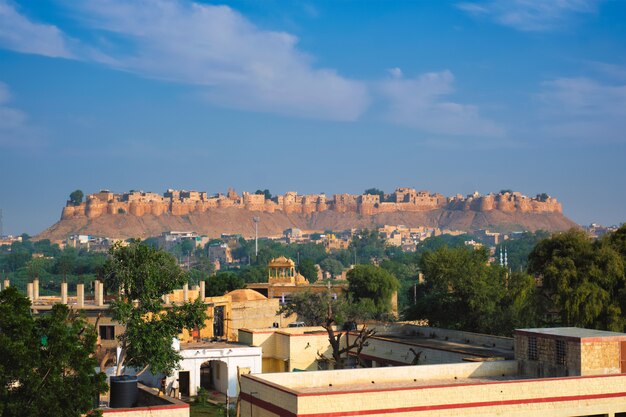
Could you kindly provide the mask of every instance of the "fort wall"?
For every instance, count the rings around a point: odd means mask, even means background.
[[[244,191],[240,197],[232,188],[226,195],[220,194],[210,196],[205,192],[168,189],[162,196],[156,193],[137,191],[119,194],[105,190],[88,195],[86,201],[78,205],[68,201],[62,212],[62,219],[81,217],[92,219],[105,215],[160,216],[166,214],[181,216],[223,208],[236,208],[251,211],[272,213],[280,210],[286,214],[296,213],[308,215],[329,210],[341,213],[357,213],[364,216],[398,212],[423,212],[442,208],[447,210],[485,212],[496,210],[508,213],[562,213],[561,204],[554,198],[544,195],[532,198],[516,192],[482,195],[476,193],[464,197],[459,195],[448,198],[440,194],[408,188],[399,188],[393,193],[385,196],[381,202],[381,195],[369,195],[335,194],[329,199],[323,194],[301,195],[291,191],[268,200],[263,194],[252,194]]]

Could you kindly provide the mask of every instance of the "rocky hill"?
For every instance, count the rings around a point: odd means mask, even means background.
[[[268,200],[265,195],[244,193],[240,196],[231,189],[226,195],[207,196],[204,192],[169,190],[162,195],[137,191],[121,194],[115,194],[105,190],[88,196],[86,202],[79,204],[68,202],[62,213],[61,220],[40,234],[38,238],[61,240],[72,234],[86,234],[119,238],[155,236],[170,230],[191,231],[218,238],[221,234],[240,234],[249,237],[254,235],[253,217],[259,217],[259,236],[279,236],[286,228],[295,227],[308,231],[341,230],[352,228],[371,228],[386,224],[396,225],[436,227],[442,229],[472,231],[483,229],[499,231],[526,230],[565,230],[577,225],[563,215],[560,203],[550,196],[542,195],[532,198],[516,193],[506,193],[449,197],[408,188],[399,188],[394,193],[385,195],[361,195],[337,194],[327,199],[325,195],[300,195],[291,192]]]

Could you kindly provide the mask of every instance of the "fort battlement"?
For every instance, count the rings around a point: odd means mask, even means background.
[[[475,193],[464,197],[460,195],[449,197],[426,191],[417,191],[411,188],[397,188],[395,192],[384,196],[368,194],[357,195],[347,194],[335,194],[329,199],[323,194],[302,195],[291,191],[268,200],[263,194],[252,194],[245,191],[240,195],[230,188],[226,194],[209,195],[205,192],[169,189],[161,195],[156,193],[139,191],[132,191],[120,194],[105,190],[88,195],[86,201],[78,205],[68,201],[63,210],[61,218],[66,219],[78,217],[96,218],[105,215],[130,215],[137,216],[152,215],[157,216],[168,214],[179,216],[225,208],[232,208],[260,212],[274,212],[310,214],[323,212],[329,210],[341,213],[356,213],[362,215],[372,215],[397,212],[419,212],[440,209],[483,212],[495,210],[510,213],[514,212],[527,213],[562,213],[562,206],[556,199],[544,194],[532,198],[516,192],[482,195]]]

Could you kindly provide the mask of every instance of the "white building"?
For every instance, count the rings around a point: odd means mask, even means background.
[[[199,387],[224,393],[230,397],[238,396],[238,375],[262,372],[262,347],[251,347],[234,343],[218,342],[183,343],[180,353],[182,357],[179,369],[175,376],[169,378],[168,385],[177,378],[181,395],[196,396]]]

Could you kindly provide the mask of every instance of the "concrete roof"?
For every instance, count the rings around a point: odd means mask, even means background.
[[[457,341],[450,341],[419,336],[410,336],[398,334],[378,334],[372,337],[375,339],[386,339],[391,341],[419,347],[427,348],[470,355],[472,356],[489,358],[500,357],[507,359],[513,359],[514,356],[512,351],[493,347],[479,346],[474,344],[464,343]]]
[[[580,339],[591,338],[612,338],[617,337],[622,338],[626,337],[626,333],[622,333],[599,330],[574,327],[558,327],[556,328],[536,328],[518,329],[514,331],[517,333],[535,333],[550,336],[557,337],[576,338]]]

